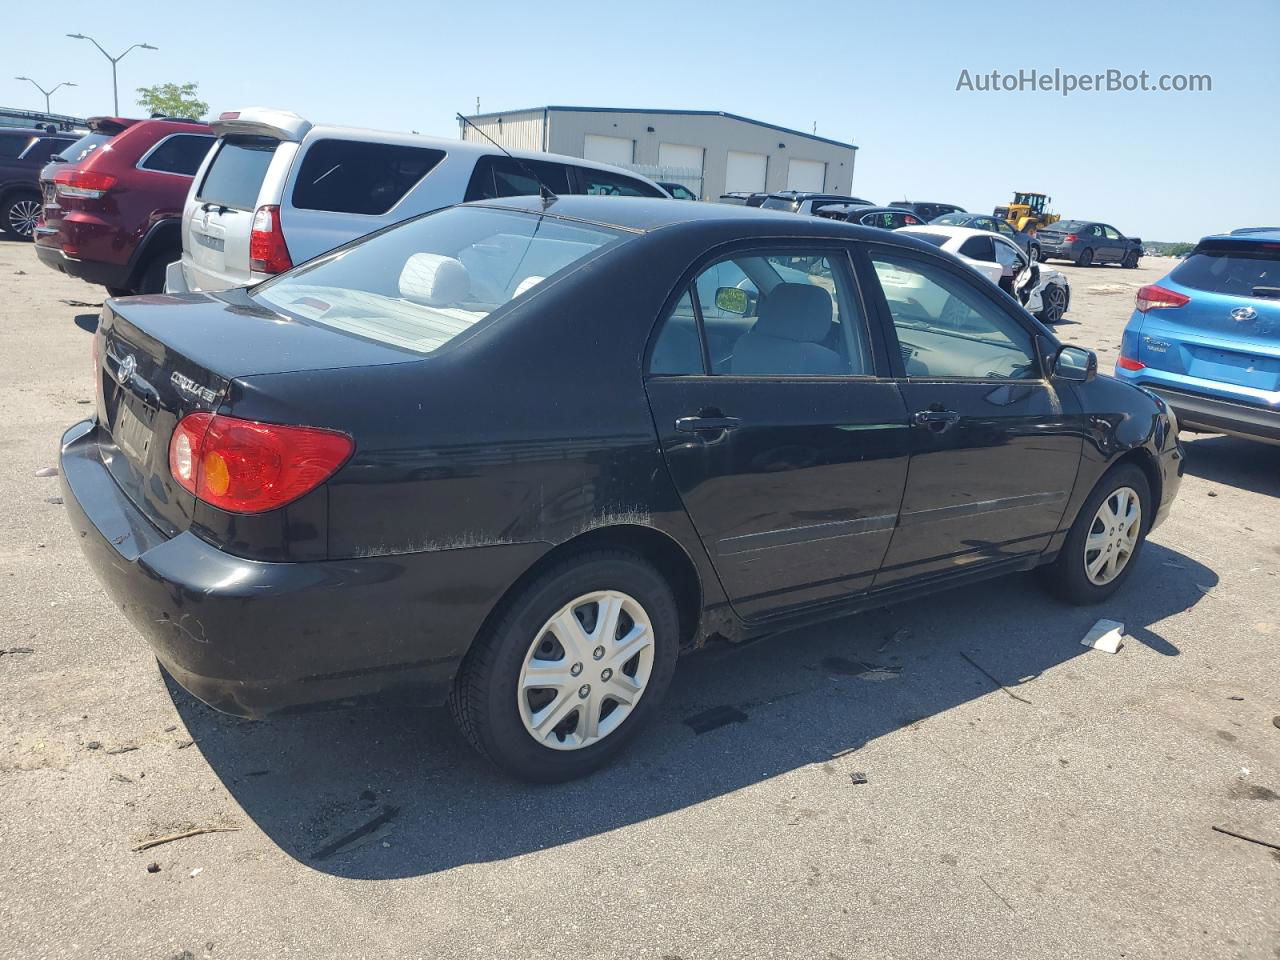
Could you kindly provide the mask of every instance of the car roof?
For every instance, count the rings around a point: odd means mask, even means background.
[[[1252,228],[1239,228],[1228,233],[1214,234],[1203,237],[1201,241],[1230,238],[1235,241],[1267,243],[1275,244],[1280,241],[1280,227],[1256,227]]]

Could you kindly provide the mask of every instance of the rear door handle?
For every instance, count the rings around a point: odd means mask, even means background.
[[[721,417],[683,417],[676,419],[674,426],[678,431],[694,433],[709,431],[728,431],[737,428],[741,422],[739,418],[719,416]]]
[[[912,418],[914,423],[918,425],[951,425],[959,421],[960,417],[958,412],[946,410],[923,410],[915,413]]]

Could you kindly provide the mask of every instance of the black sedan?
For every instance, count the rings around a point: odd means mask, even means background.
[[[62,437],[61,471],[72,527],[98,577],[174,678],[204,702],[246,716],[412,684],[426,702],[448,700],[466,737],[507,771],[534,780],[578,777],[615,756],[658,710],[681,654],[716,636],[735,641],[1037,566],[1050,586],[1075,603],[1103,601],[1131,575],[1147,532],[1169,511],[1183,467],[1174,418],[1153,395],[1101,375],[1089,350],[1064,345],[991,282],[927,243],[877,229],[732,206],[607,197],[519,198],[453,207],[382,230],[245,291],[109,300],[94,339],[96,412]]]

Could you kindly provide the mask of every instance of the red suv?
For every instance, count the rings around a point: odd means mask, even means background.
[[[49,163],[41,173],[43,219],[35,228],[36,251],[44,263],[64,273],[107,287],[112,296],[162,292],[167,265],[181,258],[180,216],[193,176],[215,138],[209,126],[189,120],[159,118],[141,121],[101,117],[88,120],[90,133],[61,154],[67,161]]]

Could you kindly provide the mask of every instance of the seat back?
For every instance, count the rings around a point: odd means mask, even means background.
[[[830,294],[822,287],[804,283],[780,283],[760,301],[759,315],[751,330],[742,336],[735,346],[730,368],[732,373],[748,375],[837,375],[850,373],[849,364],[835,351],[823,345],[832,329],[833,304]]]

